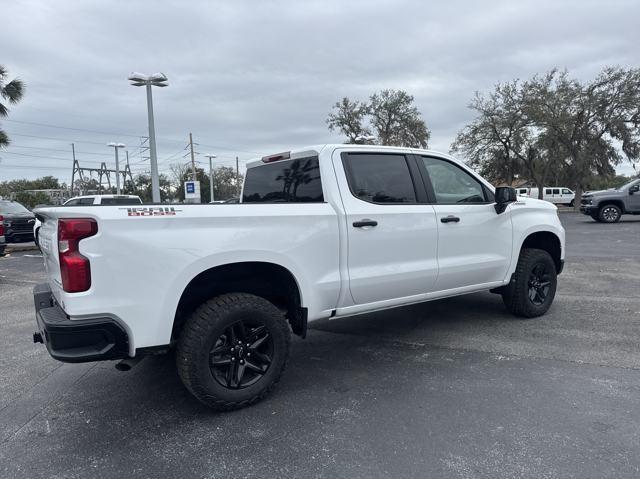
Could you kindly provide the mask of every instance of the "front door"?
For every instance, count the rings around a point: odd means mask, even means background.
[[[416,165],[409,156],[400,153],[342,152],[336,151],[333,160],[344,208],[348,240],[348,267],[350,291],[355,304],[364,304],[416,295],[432,291],[436,281],[438,271],[437,256],[437,231],[436,216],[433,206],[429,204]]]
[[[426,156],[420,156],[419,163],[435,201],[434,208],[436,213],[438,229],[438,253],[439,273],[435,288],[438,291],[502,281],[505,279],[511,261],[512,245],[512,227],[509,209],[501,214],[496,214],[492,193],[473,175],[458,165],[445,159]]]

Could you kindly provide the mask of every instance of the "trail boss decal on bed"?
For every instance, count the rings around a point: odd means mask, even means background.
[[[119,208],[127,211],[127,216],[134,217],[164,216],[175,216],[177,212],[181,212],[183,210],[177,210],[173,207],[130,207],[126,208]]]

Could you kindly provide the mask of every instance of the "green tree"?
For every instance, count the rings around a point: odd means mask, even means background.
[[[19,102],[23,96],[25,88],[23,82],[18,79],[14,79],[8,82],[8,73],[5,67],[0,64],[0,99],[5,101],[0,101],[0,118],[8,116],[9,110],[6,104],[15,104]],[[10,142],[6,133],[0,128],[0,148],[8,146]]]
[[[549,135],[565,149],[571,174],[571,184],[576,192],[575,204],[579,205],[582,192],[594,175],[614,176],[616,166],[626,159],[633,162],[640,158],[640,68],[627,69],[607,67],[593,81],[583,84],[569,78],[566,72],[552,71],[542,77],[533,79],[527,86],[532,118],[539,127],[546,129]]]
[[[139,196],[144,203],[152,203],[152,193],[151,178],[150,174],[144,173],[134,176],[134,188],[129,187],[124,190],[128,194],[135,194]],[[173,201],[175,199],[174,190],[168,177],[163,174],[158,174],[159,186],[161,202]]]
[[[451,151],[465,157],[468,161],[469,165],[480,170],[481,174],[494,183],[512,185],[515,178],[521,174],[523,169],[520,159],[513,151],[515,146],[521,143],[527,122],[521,109],[520,88],[518,81],[513,81],[508,83],[496,85],[494,91],[485,96],[477,92],[467,107],[477,112],[476,118],[459,132],[451,146]]]
[[[347,137],[347,143],[357,143],[362,141],[358,138],[375,134],[376,142],[383,145],[390,145],[427,148],[430,133],[418,109],[414,104],[414,97],[401,90],[391,90],[387,89],[371,95],[368,102],[353,101],[346,97],[335,104],[326,121],[330,131],[338,131]]]
[[[341,101],[335,103],[332,111],[327,118],[326,122],[330,131],[338,131],[347,137],[346,143],[353,144],[357,142],[358,137],[368,136],[371,135],[371,130],[364,125],[369,111],[367,104],[357,101],[352,101],[345,96]]]
[[[517,81],[496,85],[493,91],[486,97],[478,92],[468,107],[477,112],[477,117],[458,134],[452,145],[452,151],[462,153],[467,159],[470,165],[479,168],[481,173],[494,183],[512,184],[516,176],[524,176],[536,184],[541,199],[545,184],[557,162],[559,147],[545,130],[539,128],[531,117],[531,103],[526,95],[524,86]]]
[[[238,196],[244,177],[241,173],[237,179],[235,168],[224,166],[220,166],[214,169],[214,196],[216,201],[229,199]],[[192,179],[192,172],[189,165],[179,164],[174,164],[171,168],[174,177],[175,195],[176,199],[181,201],[185,199],[184,182]],[[208,171],[197,167],[196,170],[196,178],[200,183],[201,202],[206,203],[210,202],[210,185]]]
[[[380,144],[421,148],[427,148],[430,133],[420,113],[414,103],[414,97],[401,90],[384,90],[370,97],[369,107],[372,127]]]

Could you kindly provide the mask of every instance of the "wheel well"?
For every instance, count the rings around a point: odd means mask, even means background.
[[[604,200],[598,204],[598,211],[603,207],[607,205],[614,205],[620,208],[621,212],[625,214],[625,209],[624,202],[623,202],[619,200],[612,199],[610,200]]]
[[[301,337],[306,337],[307,315],[307,309],[301,307],[301,299],[298,285],[293,275],[286,268],[272,263],[256,262],[242,262],[215,267],[202,272],[190,281],[182,294],[175,315],[172,333],[172,342],[177,339],[184,323],[194,310],[205,301],[217,295],[233,292],[240,292],[252,294],[265,298],[285,313],[293,332]]]
[[[559,238],[554,233],[548,232],[537,232],[529,235],[522,244],[522,249],[529,248],[534,248],[543,250],[548,252],[552,258],[556,266],[556,271],[559,273],[562,267],[561,262],[561,244]]]

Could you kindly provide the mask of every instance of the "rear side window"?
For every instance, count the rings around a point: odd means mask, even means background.
[[[103,205],[137,205],[141,204],[141,201],[135,198],[102,198],[101,203]]]
[[[350,189],[353,195],[362,200],[374,203],[392,204],[405,203],[416,203],[416,194],[407,161],[404,155],[390,154],[352,154],[345,156],[343,160]]]
[[[324,202],[323,197],[318,158],[314,157],[275,162],[248,169],[246,174],[242,202],[247,203],[299,203]]]
[[[560,190],[558,189],[553,189],[553,193],[554,195],[558,195],[560,194]]]
[[[545,193],[543,194],[550,195],[552,194],[552,190],[550,189],[545,189]]]

